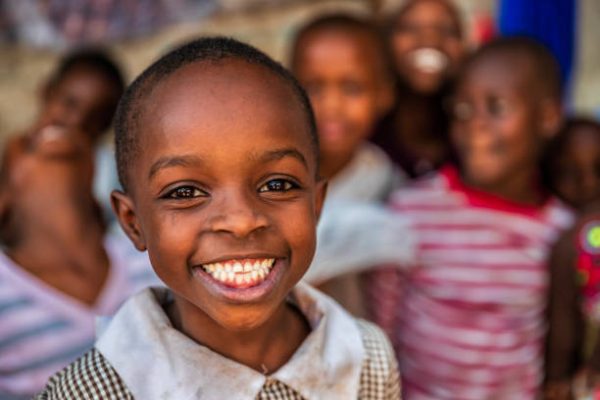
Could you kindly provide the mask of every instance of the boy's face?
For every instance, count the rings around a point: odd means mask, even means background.
[[[42,109],[39,121],[40,127],[55,125],[70,129],[76,129],[85,132],[94,140],[101,135],[110,124],[114,110],[119,99],[114,85],[101,74],[87,67],[77,66],[70,70],[57,82],[48,86],[45,90]]]
[[[324,184],[316,180],[316,154],[308,132],[307,119],[290,87],[266,68],[234,59],[213,63],[197,63],[185,66],[164,79],[144,102],[139,124],[141,150],[129,172],[129,195],[113,193],[113,204],[122,225],[139,249],[147,249],[156,274],[173,290],[181,316],[204,315],[229,330],[244,330],[261,325],[283,305],[286,296],[303,275],[311,262],[315,248],[315,229],[324,195]]]
[[[348,160],[363,141],[371,134],[377,119],[388,108],[392,101],[392,92],[391,85],[385,77],[383,62],[374,47],[371,39],[364,33],[351,33],[340,30],[326,30],[308,33],[298,44],[296,49],[294,71],[297,77],[307,91],[315,113],[319,135],[321,156],[325,161],[329,158]]]
[[[409,9],[399,15],[394,25],[391,40],[392,49],[398,74],[416,91],[425,94],[437,91],[450,75],[454,74],[464,54],[464,48],[460,30],[459,22],[450,10],[450,6],[439,0],[414,0]]]
[[[579,209],[600,197],[600,131],[590,126],[577,126],[570,132],[564,148],[560,149],[561,153],[554,163],[553,170],[554,185],[559,194],[568,202]]]
[[[493,188],[506,183],[517,173],[537,169],[543,139],[553,134],[559,122],[559,106],[556,101],[545,98],[535,84],[535,73],[531,64],[524,57],[500,55],[490,55],[479,60],[468,68],[457,87],[453,106],[452,139],[458,153],[464,176],[468,182],[482,188]]]

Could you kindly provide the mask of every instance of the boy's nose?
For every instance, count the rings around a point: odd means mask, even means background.
[[[439,48],[442,46],[443,38],[442,34],[440,32],[438,27],[434,26],[429,26],[423,28],[420,32],[419,38],[419,42],[420,46],[425,47],[430,47]]]
[[[229,194],[218,200],[218,204],[213,204],[214,210],[213,216],[210,221],[210,231],[217,232],[227,233],[239,238],[246,237],[267,227],[268,225],[268,219],[254,203],[241,194]]]
[[[329,116],[337,114],[341,108],[343,100],[340,89],[338,88],[328,88],[325,92],[320,100],[320,109],[321,113]]]

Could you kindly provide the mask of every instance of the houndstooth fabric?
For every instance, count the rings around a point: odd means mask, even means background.
[[[134,400],[133,396],[129,391],[115,370],[108,362],[95,348],[52,377],[44,391],[37,396],[35,400],[107,400]],[[363,363],[360,380],[359,399],[364,400],[393,400],[400,399],[399,377],[395,357],[388,340],[380,329],[367,322],[358,319],[357,323],[360,329],[365,351],[365,359]],[[268,378],[265,384],[257,395],[256,400],[306,400],[302,395],[282,382]]]
[[[360,329],[366,356],[361,372],[361,376],[359,394],[359,399],[366,399],[370,400],[383,399],[387,400],[400,399],[400,382],[398,368],[394,352],[389,341],[381,329],[370,323],[359,320],[358,325]]]
[[[120,378],[117,373],[101,354],[97,350],[93,349],[52,377],[48,383],[46,389],[36,397],[36,400],[104,400],[110,399],[119,400],[133,400],[133,397]]]

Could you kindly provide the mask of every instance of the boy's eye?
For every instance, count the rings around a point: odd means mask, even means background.
[[[284,179],[272,179],[259,187],[258,191],[259,193],[270,192],[286,192],[293,189],[298,188],[298,185],[288,180]]]
[[[347,95],[353,96],[362,94],[364,90],[362,85],[356,82],[348,81],[344,82],[343,81],[342,88],[343,92]]]
[[[168,192],[165,198],[170,199],[188,199],[200,197],[206,195],[206,193],[199,189],[192,186],[182,186],[172,190],[172,191]]]
[[[510,111],[510,107],[507,101],[501,98],[494,97],[487,100],[487,110],[489,114],[494,117],[499,117],[504,115]]]
[[[466,121],[470,120],[473,116],[474,111],[472,105],[467,102],[463,101],[459,101],[454,103],[452,109],[452,113],[455,119],[462,121]]]

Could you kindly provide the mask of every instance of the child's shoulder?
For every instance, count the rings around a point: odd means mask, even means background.
[[[358,149],[349,163],[329,181],[327,197],[328,201],[333,199],[346,201],[379,202],[385,200],[394,189],[403,185],[406,180],[406,174],[396,167],[387,154],[377,146],[366,141]]]
[[[451,188],[451,183],[445,171],[434,171],[413,181],[408,185],[397,189],[390,195],[389,202],[392,208],[410,208],[414,207],[421,208],[433,208],[437,209],[441,207],[454,206],[463,197]]]
[[[41,393],[36,396],[35,400],[56,400],[69,399],[90,400],[101,398],[114,398],[122,400],[133,400],[133,397],[116,371],[98,350],[93,349],[53,376],[49,381],[46,387]]]
[[[396,358],[390,341],[382,329],[372,323],[351,316],[332,299],[328,296],[308,286],[302,285],[295,290],[298,294],[298,289],[312,297],[315,301],[321,304],[321,308],[329,308],[329,323],[341,322],[331,329],[329,333],[340,335],[353,329],[350,325],[341,325],[344,320],[356,326],[363,349],[362,363],[360,367],[359,399],[398,399],[400,392],[399,373]],[[330,318],[337,314],[337,318]]]
[[[360,330],[365,352],[365,356],[361,371],[359,399],[376,399],[384,393],[384,399],[400,399],[400,383],[398,368],[395,355],[391,344],[384,332],[377,326],[369,322],[359,319],[355,320]]]

